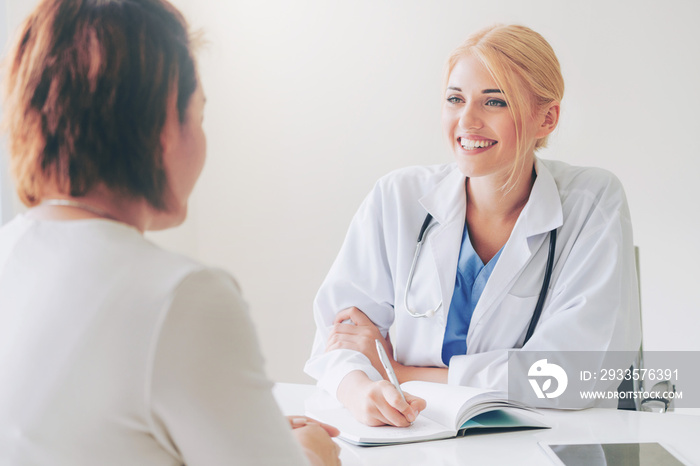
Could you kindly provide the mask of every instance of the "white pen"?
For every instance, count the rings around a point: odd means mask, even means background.
[[[379,340],[375,338],[375,342],[378,354],[382,364],[391,382],[395,387],[401,396],[404,402],[406,402],[406,400],[403,392],[398,381],[398,379],[391,365],[385,350],[383,346]]]

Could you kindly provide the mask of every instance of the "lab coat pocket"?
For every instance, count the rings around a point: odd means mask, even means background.
[[[476,346],[475,350],[479,352],[500,349],[521,348],[539,296],[521,297],[507,294],[491,315],[486,319],[482,319],[477,326],[474,337]]]

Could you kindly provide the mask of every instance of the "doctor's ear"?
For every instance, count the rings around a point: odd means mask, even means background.
[[[541,115],[540,120],[541,122],[537,132],[536,137],[538,139],[542,138],[550,134],[557,126],[559,120],[560,110],[560,102],[554,101],[544,107],[540,114]]]

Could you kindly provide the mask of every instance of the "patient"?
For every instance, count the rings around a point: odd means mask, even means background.
[[[202,122],[205,99],[193,56],[193,45],[183,16],[165,0],[43,0],[26,21],[5,63],[3,76],[5,127],[9,137],[12,169],[19,197],[30,209],[0,229],[0,464],[54,465],[301,464],[339,464],[337,446],[330,437],[338,431],[304,417],[291,428],[275,404],[253,328],[236,282],[227,274],[156,247],[144,238],[143,231],[177,226],[186,218],[188,198],[204,164],[206,145]]]

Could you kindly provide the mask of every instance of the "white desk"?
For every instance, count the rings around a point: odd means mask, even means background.
[[[665,444],[677,452],[692,465],[700,465],[700,416],[670,413],[662,414],[622,411],[607,409],[591,409],[580,411],[544,411],[545,420],[553,429],[471,435],[461,438],[403,445],[374,447],[357,447],[338,441],[342,448],[341,458],[344,466],[365,465],[384,465],[399,464],[403,466],[483,464],[496,465],[544,465],[552,464],[537,442],[556,444],[614,442],[657,442]],[[304,414],[304,401],[315,393],[316,386],[307,385],[278,383],[273,392],[285,415]]]

